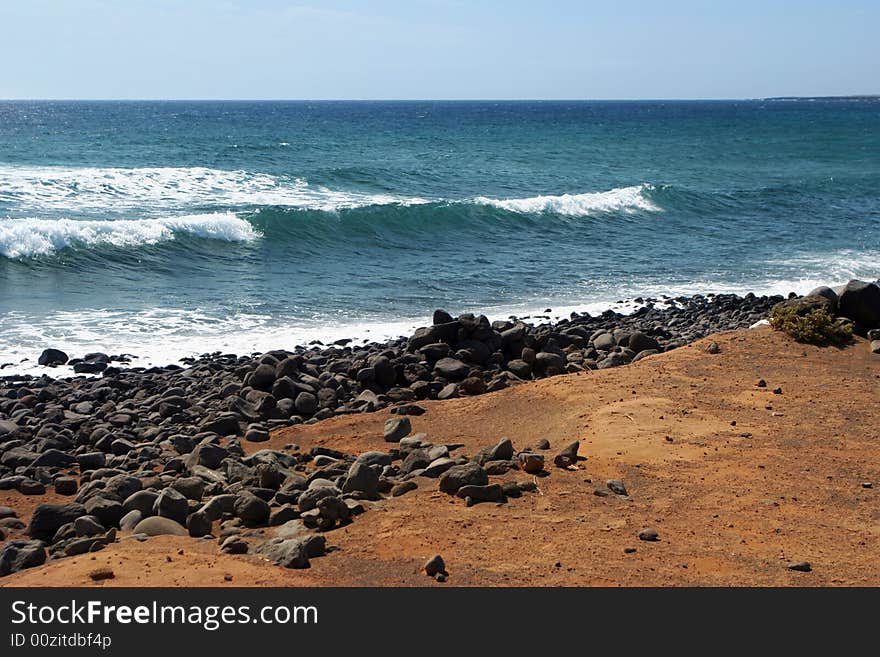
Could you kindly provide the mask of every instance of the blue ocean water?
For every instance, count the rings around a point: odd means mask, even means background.
[[[23,369],[48,344],[79,354],[88,351],[128,352],[158,363],[212,350],[243,352],[290,346],[318,337],[384,337],[424,323],[434,308],[488,311],[493,318],[539,311],[601,310],[636,296],[718,292],[783,293],[880,273],[880,100],[816,100],[709,102],[0,102],[0,361]]]

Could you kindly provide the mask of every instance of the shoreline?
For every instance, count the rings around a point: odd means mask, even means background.
[[[222,355],[240,358],[257,357],[265,353],[285,351],[300,353],[318,347],[331,347],[340,343],[367,348],[394,347],[431,319],[425,316],[382,322],[354,323],[351,331],[344,327],[331,328],[326,326],[299,330],[304,337],[293,340],[294,346],[278,345],[286,338],[270,338],[272,347],[258,350],[241,350],[223,349],[184,353],[180,358],[141,356],[136,348],[106,354],[111,365],[125,371],[143,371],[179,366],[190,366],[199,361]],[[783,299],[783,295],[757,295],[751,292],[745,294],[708,292],[683,295],[638,296],[611,302],[586,303],[557,305],[542,310],[533,304],[531,308],[521,310],[519,314],[508,312],[517,308],[512,306],[489,310],[484,314],[496,322],[522,322],[534,327],[550,325],[555,326],[581,316],[589,318],[604,317],[627,317],[645,308],[666,311],[679,309],[695,301],[709,301],[750,297]],[[61,341],[43,346],[69,353],[70,359],[67,364],[47,366],[37,364],[38,352],[19,362],[7,362],[0,364],[0,380],[23,381],[46,376],[55,380],[84,376],[97,376],[102,372],[75,372],[71,365],[83,359],[85,353],[79,354]],[[92,353],[103,353],[98,346],[78,347]],[[276,326],[271,330],[271,334],[280,334],[285,330]],[[463,314],[480,316],[477,312]]]
[[[784,297],[694,296],[661,304],[648,300],[632,314],[581,315],[536,325],[436,310],[430,324],[405,337],[383,343],[316,345],[252,356],[208,355],[181,367],[119,369],[97,353],[82,363],[101,376],[54,379],[47,377],[0,381],[0,496],[11,506],[0,506],[0,576],[42,565],[49,558],[74,557],[164,535],[216,540],[223,555],[253,555],[287,568],[301,569],[328,552],[328,543],[378,521],[396,506],[396,500],[420,489],[448,494],[455,515],[474,505],[504,509],[553,492],[556,485],[596,456],[586,438],[614,427],[602,454],[625,454],[627,430],[657,446],[677,442],[675,422],[687,416],[697,440],[680,455],[704,464],[710,439],[749,440],[754,428],[741,425],[728,397],[715,399],[711,418],[698,408],[715,386],[730,386],[729,373],[736,373],[738,387],[772,397],[764,403],[772,418],[785,416],[775,398],[795,385],[804,399],[813,384],[796,381],[810,368],[802,359],[812,352],[830,372],[842,367],[828,350],[800,345],[774,330],[745,330],[761,321]],[[863,327],[880,326],[880,287],[852,280],[839,294],[826,287],[817,294],[785,303],[789,306],[831,308]],[[626,470],[626,483],[609,471],[607,489],[590,484],[593,496],[630,499],[627,486],[643,483],[636,470]],[[877,364],[871,350],[845,350],[869,381]],[[67,355],[48,348],[40,357],[43,362],[66,361]],[[639,541],[655,541],[658,531],[650,525],[639,532]],[[776,360],[776,379],[754,381]],[[752,345],[745,361],[735,360],[741,344]],[[696,410],[677,407],[681,396],[691,397]],[[758,353],[757,345],[775,345],[779,353]],[[637,426],[622,428],[615,413]]]

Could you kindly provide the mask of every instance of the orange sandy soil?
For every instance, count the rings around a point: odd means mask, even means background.
[[[287,570],[254,557],[219,554],[216,541],[165,536],[142,542],[126,539],[97,553],[60,560],[1,579],[0,586],[319,586],[507,585],[524,586],[603,586],[880,585],[880,360],[862,341],[844,350],[799,345],[780,334],[763,328],[722,334],[621,368],[556,377],[473,398],[424,403],[429,412],[413,419],[414,431],[425,432],[433,442],[462,442],[468,455],[507,436],[518,450],[546,437],[554,448],[546,453],[550,474],[537,479],[540,490],[503,505],[481,504],[467,509],[463,501],[438,492],[436,480],[418,478],[419,488],[404,496],[375,503],[351,524],[326,534],[333,551],[306,570]],[[381,436],[388,411],[335,418],[315,425],[288,428],[274,433],[270,442],[246,447],[250,450],[296,443],[306,450],[317,443],[350,452],[388,449]],[[556,450],[579,438],[583,460],[574,472],[551,466]],[[451,578],[438,585],[420,570],[433,553],[443,554]],[[592,492],[610,478],[623,479],[631,497],[598,497]],[[4,491],[0,504],[16,507],[24,519],[39,500]],[[112,568],[116,578],[94,583],[87,574],[100,566]],[[639,542],[637,533],[648,526],[660,532],[659,542]],[[812,573],[789,571],[789,562],[811,561]],[[712,356],[704,350],[710,340],[719,342],[722,352]],[[531,478],[515,471],[496,480]],[[755,387],[762,377],[768,388]]]

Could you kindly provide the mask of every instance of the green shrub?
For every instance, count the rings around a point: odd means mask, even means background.
[[[773,328],[784,332],[799,342],[820,345],[841,345],[849,343],[852,338],[852,325],[848,322],[836,320],[832,314],[824,308],[814,308],[805,312],[801,309],[781,303],[772,309],[769,321]]]

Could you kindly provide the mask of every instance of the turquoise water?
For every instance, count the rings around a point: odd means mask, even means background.
[[[317,337],[383,337],[425,322],[433,308],[488,311],[495,317],[538,311],[600,310],[635,296],[716,292],[802,292],[819,283],[880,276],[880,100],[668,102],[0,102],[0,364],[34,356],[48,343],[72,351],[126,351],[159,363],[214,349],[241,352],[288,346]]]

